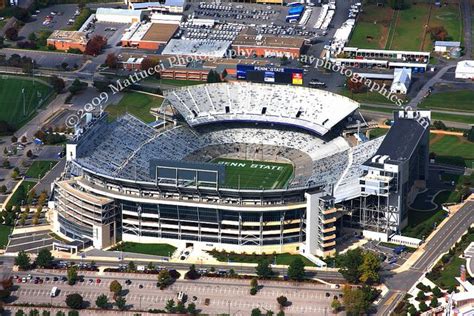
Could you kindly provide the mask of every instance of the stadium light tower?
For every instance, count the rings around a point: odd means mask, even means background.
[[[23,104],[23,116],[27,115],[26,114],[25,111],[26,113],[26,108],[25,101],[26,103],[25,97],[24,88],[22,88]]]

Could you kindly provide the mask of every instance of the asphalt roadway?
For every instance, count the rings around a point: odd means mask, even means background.
[[[127,304],[134,309],[145,310],[152,308],[163,309],[168,299],[176,299],[178,291],[183,291],[187,296],[187,302],[195,301],[197,307],[205,313],[216,314],[229,311],[235,315],[248,315],[252,309],[258,307],[264,310],[278,310],[276,297],[285,295],[292,304],[284,309],[287,315],[321,315],[328,312],[333,297],[340,294],[340,290],[335,290],[326,285],[306,283],[259,281],[260,289],[256,296],[249,295],[250,284],[249,280],[203,277],[197,280],[178,280],[172,285],[166,289],[160,291],[156,286],[156,275],[109,273],[99,276],[93,272],[87,272],[84,276],[84,282],[79,282],[72,287],[65,282],[49,280],[40,285],[30,281],[26,283],[15,283],[17,289],[12,294],[13,303],[50,303],[57,305],[65,306],[64,300],[66,295],[74,293],[80,293],[88,303],[90,307],[95,307],[95,299],[101,294],[106,294],[110,296],[109,301],[113,301],[109,289],[109,285],[112,280],[118,280],[123,286],[123,294],[127,300]],[[45,273],[37,272],[31,272],[34,277],[56,276],[61,277],[65,275],[65,271],[53,271],[49,270]],[[54,298],[50,298],[50,291],[53,286],[58,286],[59,294]],[[210,303],[207,307],[204,302],[206,298],[210,299]],[[26,276],[28,272],[20,272],[19,277]],[[132,280],[130,285],[124,284],[127,279]],[[100,284],[96,279],[100,277]]]
[[[425,273],[429,271],[439,258],[451,248],[474,222],[474,202],[469,202],[449,218],[449,221],[442,226],[433,237],[426,243],[424,252],[420,258],[416,261],[408,271],[396,274],[388,273],[383,275],[383,281],[390,290],[379,304],[378,308],[377,315],[389,315],[397,305],[403,298],[405,294]]]

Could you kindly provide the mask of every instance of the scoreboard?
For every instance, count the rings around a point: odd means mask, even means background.
[[[277,83],[299,85],[303,85],[303,70],[301,69],[280,67],[269,66],[265,66],[243,65],[237,64],[237,80],[244,80],[253,82],[268,83]]]

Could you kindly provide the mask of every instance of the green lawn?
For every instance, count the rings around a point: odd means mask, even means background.
[[[430,142],[430,151],[436,154],[435,160],[439,162],[463,166],[469,167],[469,168],[473,167],[474,159],[474,143],[468,141],[465,137],[448,135],[432,134]]]
[[[360,15],[351,37],[349,45],[350,46],[361,48],[378,49],[383,49],[386,44],[389,30],[392,22],[393,10],[388,6],[383,7],[383,8],[368,4],[364,6],[364,10]]]
[[[160,256],[165,256],[167,257],[173,254],[176,249],[177,248],[173,246],[168,244],[148,244],[129,242],[125,242],[121,244],[110,250],[127,252],[144,254]]]
[[[140,119],[146,123],[150,123],[155,121],[155,117],[150,113],[150,109],[153,108],[160,107],[163,100],[162,98],[149,95],[143,93],[135,92],[129,92],[131,93],[126,93],[118,104],[114,104],[107,106],[106,110],[109,114],[109,117],[112,119],[116,118],[126,113],[130,113]]]
[[[386,134],[390,130],[388,129],[380,128],[376,128],[369,131],[369,138],[372,139],[377,138]]]
[[[17,129],[30,120],[35,114],[37,109],[47,102],[53,92],[51,87],[42,81],[28,79],[16,76],[4,75],[0,75],[0,120],[5,121]]]
[[[444,5],[440,7],[433,6],[430,19],[429,26],[432,27],[439,27],[441,26],[445,28],[448,34],[447,41],[458,41],[463,42],[462,30],[462,19],[460,15],[460,9],[458,3],[453,3],[446,6]],[[433,42],[430,36],[426,36],[425,43],[425,50],[431,50],[433,47]]]
[[[254,263],[258,263],[260,260],[265,259],[270,260],[272,264],[276,263],[278,265],[289,265],[293,260],[297,258],[301,258],[306,266],[315,266],[315,264],[306,258],[300,255],[287,253],[278,254],[274,255],[268,254],[269,255],[247,254],[238,254],[233,252],[229,252],[213,250],[207,252],[221,262],[231,262]]]
[[[432,94],[423,101],[419,106],[422,108],[432,109],[453,110],[457,110],[464,111],[468,112],[474,112],[474,96],[474,91],[470,90],[462,90],[458,91],[453,91],[436,93]],[[473,113],[472,118],[474,121],[474,113]]]
[[[257,188],[272,189],[284,187],[287,183],[293,172],[293,167],[291,164],[257,161],[221,158],[213,160],[214,163],[225,164],[225,185],[229,187],[239,188]]]
[[[29,168],[26,173],[26,176],[32,178],[41,178],[48,172],[56,165],[57,161],[34,161]]]
[[[460,266],[462,265],[466,266],[466,260],[457,256],[453,257],[451,261],[443,266],[443,269],[439,277],[431,281],[437,285],[444,289],[448,288],[452,286],[458,286],[459,284],[455,277],[459,277],[460,273]]]
[[[362,103],[375,104],[379,104],[396,105],[396,104],[392,102],[383,95],[381,94],[382,93],[366,91],[368,92],[354,93],[350,92],[347,88],[344,88],[343,90],[339,92],[342,95],[350,98],[358,102]],[[385,85],[390,88],[390,83],[389,83]],[[402,98],[403,101],[406,98]]]
[[[16,191],[13,194],[8,204],[13,206],[17,205],[21,205],[21,204],[23,200],[23,205],[25,205],[27,201],[27,195],[30,190],[36,185],[36,182],[32,181],[23,181]]]
[[[429,6],[428,4],[412,4],[410,8],[399,11],[398,21],[393,32],[393,38],[389,45],[389,49],[394,50],[412,50],[416,51],[420,50],[424,37],[424,25],[428,22]]]
[[[8,237],[10,234],[13,228],[11,226],[7,226],[2,224],[0,224],[0,248],[5,248],[8,243]]]
[[[441,208],[441,204],[445,203],[449,203],[455,201],[455,200],[459,201],[458,193],[456,192],[443,191],[443,192],[438,193],[433,202],[439,206],[435,211],[415,211],[410,209],[408,212],[408,225],[402,231],[403,235],[416,238],[427,238],[434,229],[436,225],[440,224],[446,216],[446,212]]]

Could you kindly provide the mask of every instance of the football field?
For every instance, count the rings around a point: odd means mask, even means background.
[[[34,81],[20,76],[0,75],[0,120],[5,121],[14,127],[18,128],[32,118],[35,114],[37,109],[45,103],[52,94],[52,88],[42,81],[38,80]]]
[[[282,188],[286,185],[293,173],[293,168],[292,164],[261,161],[241,160],[237,159],[217,158],[212,162],[225,165],[226,176],[225,177],[225,186],[236,188],[259,189],[273,189]]]

